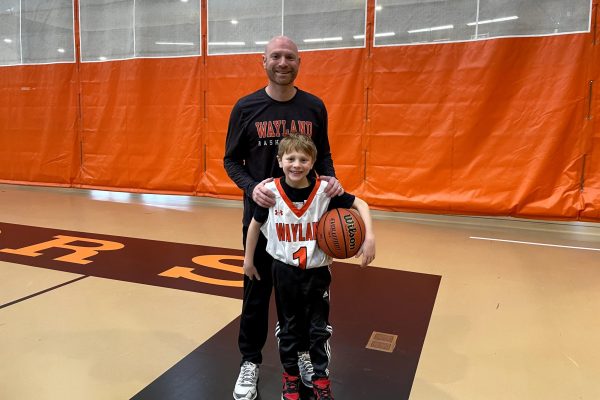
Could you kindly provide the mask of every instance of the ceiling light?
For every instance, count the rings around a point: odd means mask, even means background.
[[[193,46],[194,44],[194,42],[168,42],[158,41],[154,43],[158,45],[168,45],[185,46]]]
[[[409,33],[415,33],[428,32],[442,30],[452,29],[455,27],[452,25],[445,25],[441,26],[427,28],[424,28],[406,31]]]
[[[56,50],[60,53],[65,53],[65,49],[63,48],[59,48]]]
[[[381,33],[375,33],[374,36],[377,37],[388,37],[395,36],[395,32],[383,32]],[[365,37],[365,35],[363,34],[361,35],[355,35],[352,37],[356,40],[364,39]]]
[[[328,37],[326,38],[314,38],[304,39],[303,42],[307,43],[322,42],[341,41],[344,39],[341,37]]]
[[[4,38],[6,39],[2,40],[6,43],[12,43],[12,39],[8,38]]]
[[[190,0],[180,0],[181,2],[186,3]]]
[[[255,41],[255,44],[258,45],[264,45],[268,44],[268,41]]]
[[[103,56],[101,56],[97,58],[99,59],[97,60],[103,61],[107,60],[107,57]]]
[[[213,46],[244,46],[245,44],[245,42],[208,42],[208,45]]]
[[[381,11],[383,7],[381,5],[377,5],[375,8],[376,11]]]
[[[236,25],[240,22],[239,21],[234,19],[233,18],[230,22],[231,24]]]
[[[486,24],[499,22],[503,22],[513,20],[515,20],[519,18],[518,16],[511,16],[507,17],[504,17],[486,20],[479,21],[467,23],[468,26],[472,26]]]

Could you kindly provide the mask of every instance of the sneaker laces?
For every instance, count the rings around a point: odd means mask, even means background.
[[[303,373],[312,374],[313,374],[313,366],[308,352],[300,352],[299,355],[298,363],[300,368]]]
[[[296,392],[299,390],[298,387],[298,383],[296,382],[287,381],[286,384],[285,389],[286,393],[289,392],[295,393]]]
[[[299,393],[299,386],[298,386],[300,379],[301,378],[297,376],[293,376],[286,373],[284,373],[283,376],[283,381],[284,385],[283,390],[283,394],[294,394]]]
[[[254,385],[255,381],[256,371],[256,365],[250,362],[245,361],[242,365],[240,374],[238,378],[238,384],[244,385],[247,384]]]
[[[329,382],[322,382],[320,379],[318,380],[313,381],[313,387],[318,400],[332,400],[333,398]]]

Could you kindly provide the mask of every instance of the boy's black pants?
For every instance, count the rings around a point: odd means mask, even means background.
[[[267,338],[269,327],[269,320],[268,322],[270,297],[273,289],[272,270],[273,259],[266,251],[266,238],[261,233],[255,251],[254,264],[262,280],[251,280],[244,274],[243,302],[240,320],[240,328],[238,340],[238,344],[242,357],[241,362],[248,361],[257,364],[262,364],[262,351]],[[307,351],[309,347],[307,336],[305,336],[304,342],[299,351]],[[245,247],[247,232],[248,227],[243,227],[243,243]]]
[[[314,370],[314,378],[327,377],[330,358],[329,339],[333,330],[329,323],[329,288],[331,281],[330,269],[326,266],[304,270],[273,260],[273,280],[279,325],[276,334],[278,339],[280,356],[284,370],[290,375],[298,375],[298,351],[302,351],[305,336],[308,331],[309,350]]]

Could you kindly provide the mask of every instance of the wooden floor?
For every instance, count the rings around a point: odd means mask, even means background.
[[[0,400],[230,399],[239,364],[236,339],[241,303],[241,203],[179,196],[146,195],[84,190],[0,185]],[[331,369],[334,393],[339,400],[403,399],[420,400],[531,400],[600,399],[600,224],[374,212],[378,254],[372,267],[361,270],[354,259],[334,263],[332,292],[333,358]],[[280,369],[272,336],[266,346],[259,387],[261,400],[279,399]],[[392,353],[364,348],[373,331],[397,336]]]

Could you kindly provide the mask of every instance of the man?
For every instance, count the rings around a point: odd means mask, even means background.
[[[330,197],[342,194],[344,190],[336,179],[329,145],[327,111],[322,101],[317,97],[294,86],[294,82],[300,67],[300,58],[296,44],[284,35],[273,38],[267,45],[263,57],[263,66],[268,78],[268,86],[242,98],[235,104],[230,117],[225,149],[224,166],[229,176],[244,193],[243,232],[243,243],[246,243],[247,230],[257,205],[267,208],[275,204],[273,193],[265,187],[265,183],[283,174],[276,157],[279,140],[291,132],[311,136],[319,153],[313,169],[329,183],[326,193]],[[266,251],[266,238],[260,235],[254,258],[255,269],[248,276],[244,276],[244,294],[238,345],[243,358],[233,394],[235,400],[252,400],[256,398],[259,367],[262,361],[262,350],[268,334],[268,308],[273,285],[271,273],[272,259]],[[303,384],[311,386],[312,365],[305,351],[298,357]],[[302,349],[308,350],[308,338]]]

